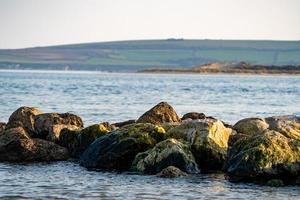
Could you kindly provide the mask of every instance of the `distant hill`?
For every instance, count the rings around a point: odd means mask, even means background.
[[[0,50],[0,68],[27,69],[43,69],[88,70],[123,71],[136,71],[148,68],[177,68],[197,66],[205,63],[226,62],[235,62],[244,61],[252,64],[269,65],[300,65],[300,41],[271,41],[237,40],[196,40],[168,39],[166,40],[148,40],[130,41],[108,42],[67,45],[8,50]]]

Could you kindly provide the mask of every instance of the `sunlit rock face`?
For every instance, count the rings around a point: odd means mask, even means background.
[[[198,173],[199,171],[198,166],[192,153],[189,145],[184,142],[181,142],[175,139],[167,139],[157,144],[154,148],[142,153],[140,153],[136,156],[132,166],[132,170],[148,174],[155,174],[159,172],[165,168],[169,166],[174,166],[178,168],[182,171],[189,173]]]
[[[167,102],[161,102],[142,115],[137,121],[137,123],[151,123],[157,125],[159,125],[165,123],[179,122],[181,121],[176,112]]]
[[[186,141],[191,147],[192,152],[200,168],[206,171],[214,170],[218,170],[222,169],[225,160],[227,155],[228,141],[229,137],[232,133],[232,129],[226,128],[220,120],[214,119],[208,118],[210,119],[196,120],[189,121],[182,123],[182,124],[171,129],[167,132],[166,137],[171,138],[179,139]]]

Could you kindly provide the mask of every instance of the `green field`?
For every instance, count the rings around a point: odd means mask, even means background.
[[[229,61],[242,61],[249,62],[253,64],[276,65],[300,65],[300,41],[254,41],[249,40],[245,41],[235,40],[180,40],[171,39],[167,40],[151,40],[131,41],[109,42],[80,44],[44,47],[10,50],[0,50],[0,68],[19,68],[54,69],[62,69],[68,65],[71,69],[82,70],[87,70],[134,71],[147,68],[165,68],[188,67],[200,65],[205,63]]]

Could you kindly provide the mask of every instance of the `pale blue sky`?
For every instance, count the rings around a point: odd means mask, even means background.
[[[200,39],[259,39],[282,40],[300,40],[300,0],[0,0],[0,48],[15,48],[76,43],[120,40],[143,39],[187,38]]]

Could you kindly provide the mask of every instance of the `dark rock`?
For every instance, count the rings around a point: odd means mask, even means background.
[[[24,107],[26,106],[18,108],[15,112],[11,113],[13,114],[9,117],[9,120],[6,126],[6,129],[16,128],[19,127],[23,127],[25,130],[29,135],[33,135],[35,132],[34,128],[35,120],[36,116],[43,113],[39,109],[32,107]]]
[[[190,112],[191,113],[187,113],[180,119],[182,120],[193,119],[191,120],[201,119],[205,119],[206,117],[204,113]]]
[[[41,114],[37,116],[36,115],[35,124],[35,133],[34,137],[43,139],[54,142],[58,141],[60,134],[62,129],[66,128],[70,130],[79,130],[83,128],[83,124],[82,119],[78,116],[73,114],[67,113],[62,114],[54,113],[44,113],[46,114]]]
[[[4,132],[6,125],[6,123],[0,122],[0,135]]]
[[[127,121],[115,123],[111,125],[115,125],[113,126],[120,128],[126,125],[132,124],[137,122],[135,121],[137,120],[127,120]]]
[[[192,152],[201,170],[208,171],[214,170],[218,170],[222,169],[224,163],[227,156],[228,141],[229,137],[232,133],[232,129],[226,128],[220,120],[205,118],[207,119],[201,120],[197,120],[189,121],[185,122],[178,126],[169,130],[166,135],[167,138],[173,138],[186,141],[191,145]]]
[[[22,127],[12,128],[5,131],[0,137],[0,161],[19,162],[31,162],[46,161],[65,160],[69,158],[67,149],[55,144],[51,142],[38,139],[31,139]]]
[[[181,121],[176,112],[169,104],[165,102],[161,102],[142,115],[137,121],[137,123],[153,123],[151,124],[159,125],[165,123],[179,122]]]
[[[80,164],[88,168],[95,168],[111,170],[128,170],[130,167],[135,157],[138,153],[143,152],[155,146],[155,144],[163,140],[164,133],[158,132],[156,128],[153,124],[145,123],[137,123],[128,125],[114,131],[95,140],[83,153],[80,158]]]
[[[282,180],[278,179],[273,179],[269,180],[266,184],[267,186],[274,187],[280,187],[284,186],[284,184]]]
[[[158,177],[165,178],[173,178],[187,176],[187,174],[176,167],[172,166],[170,166],[164,169],[159,173],[157,175]]]
[[[174,166],[185,172],[190,173],[199,173],[198,165],[196,164],[195,159],[191,152],[190,146],[186,144],[175,139],[167,139],[157,144],[154,148],[142,153],[139,153],[135,158],[132,165],[132,170],[147,174],[155,174],[159,172],[163,169],[169,166]]]
[[[81,130],[75,130],[63,129],[61,132],[59,139],[58,144],[65,147],[69,150],[71,156],[77,158],[78,158],[85,149],[95,140],[100,137],[106,134],[114,129],[114,126],[112,126],[107,123],[101,123],[99,124],[95,124],[91,126],[85,128]]]

